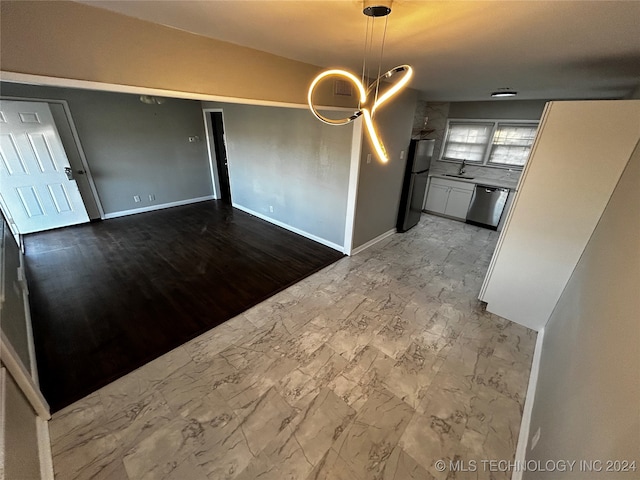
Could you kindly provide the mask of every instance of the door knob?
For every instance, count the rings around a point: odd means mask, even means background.
[[[69,180],[73,180],[73,172],[71,168],[70,167],[66,167],[65,166],[64,171],[68,179]]]

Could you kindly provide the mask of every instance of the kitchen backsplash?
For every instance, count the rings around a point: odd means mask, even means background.
[[[450,103],[440,102],[427,102],[423,100],[418,100],[414,121],[412,138],[417,139],[435,139],[434,159],[439,155],[440,149],[445,135]]]
[[[431,173],[442,173],[457,174],[460,167],[460,163],[444,162],[438,160],[445,134],[450,105],[448,102],[428,102],[420,99],[417,104],[414,120],[412,139],[436,139],[431,167]],[[518,182],[522,170],[467,165],[465,169],[466,175],[486,179]]]
[[[517,183],[521,174],[521,170],[512,170],[508,169],[479,166],[473,166],[465,165],[465,175],[472,177],[475,177],[492,180],[499,180]],[[433,174],[457,174],[460,167],[460,163],[443,162],[432,159],[430,172]]]

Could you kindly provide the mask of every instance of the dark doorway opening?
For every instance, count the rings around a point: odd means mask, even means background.
[[[224,128],[222,112],[211,112],[211,116],[215,155],[220,189],[220,198],[225,204],[232,205],[228,167],[227,154],[224,139]]]

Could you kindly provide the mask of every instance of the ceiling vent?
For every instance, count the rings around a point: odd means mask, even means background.
[[[337,96],[353,96],[353,86],[349,81],[337,79],[336,78],[334,86],[334,94]]]

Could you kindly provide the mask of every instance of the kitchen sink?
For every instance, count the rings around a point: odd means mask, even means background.
[[[474,177],[467,176],[455,174],[443,174],[443,176],[450,177],[465,179],[473,179]]]

